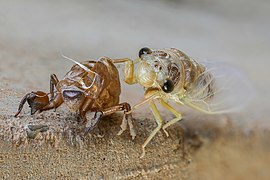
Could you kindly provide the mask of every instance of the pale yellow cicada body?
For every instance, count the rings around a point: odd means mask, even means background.
[[[146,92],[149,89],[159,89],[159,96],[165,100],[169,100],[184,104],[202,112],[210,114],[216,114],[232,112],[241,109],[249,100],[250,93],[243,93],[251,90],[250,84],[243,74],[236,68],[224,63],[218,62],[204,62],[200,63],[187,56],[182,52],[173,48],[168,49],[154,51],[150,50],[151,53],[141,55],[140,62],[135,72],[137,82],[146,88]]]
[[[241,72],[237,69],[225,64],[217,62],[197,62],[179,50],[173,48],[158,50],[152,50],[148,48],[142,48],[139,53],[139,59],[135,62],[128,59],[123,59],[115,60],[115,62],[126,62],[125,71],[125,81],[129,84],[137,83],[144,87],[145,91],[145,100],[134,106],[132,110],[136,109],[142,104],[146,102],[150,102],[150,106],[158,126],[150,135],[143,145],[143,157],[145,153],[145,147],[160,129],[162,128],[168,137],[168,134],[166,128],[182,119],[182,115],[166,102],[171,101],[185,105],[202,112],[210,114],[226,113],[239,110],[249,101],[250,97],[249,93],[252,89],[249,82]],[[154,101],[156,98],[162,106],[163,106],[175,115],[176,117],[164,125],[162,119]],[[138,63],[138,65],[134,72],[134,63]]]

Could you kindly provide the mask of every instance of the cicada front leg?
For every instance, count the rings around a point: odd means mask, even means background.
[[[124,74],[124,79],[127,84],[133,84],[137,83],[136,79],[134,75],[134,64],[138,62],[136,60],[135,62],[130,59],[126,58],[122,58],[124,59],[113,59],[112,62],[115,63],[125,63]]]
[[[161,128],[162,126],[163,121],[159,111],[156,106],[154,102],[152,100],[150,103],[150,108],[154,116],[155,120],[157,124],[157,126],[151,133],[142,146],[142,151],[143,151],[140,157],[141,158],[143,158],[145,155],[145,148],[147,145],[152,139]]]
[[[153,89],[146,92],[144,96],[146,98],[143,101],[132,107],[131,111],[127,113],[133,112],[132,111],[145,103],[150,101],[150,108],[154,116],[155,120],[157,124],[157,126],[151,133],[144,143],[143,142],[142,149],[142,153],[140,157],[141,158],[145,156],[145,148],[147,145],[161,128],[162,127],[162,123],[163,121],[161,116],[153,100],[159,98],[159,94],[158,90]]]
[[[19,105],[19,107],[17,112],[15,115],[16,118],[20,113],[23,107],[26,102],[27,101],[31,109],[31,114],[33,114],[37,111],[42,111],[51,109],[56,108],[61,105],[63,101],[62,100],[61,95],[57,94],[58,95],[54,96],[54,89],[57,83],[59,82],[56,76],[57,75],[52,74],[51,76],[50,85],[50,93],[46,93],[42,91],[32,92],[25,95],[22,99]],[[48,94],[51,94],[51,99],[49,100]]]

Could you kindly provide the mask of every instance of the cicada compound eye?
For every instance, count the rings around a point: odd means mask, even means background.
[[[152,52],[150,48],[145,47],[143,48],[139,51],[139,56],[141,59],[141,56],[147,54],[151,54]]]
[[[166,79],[163,85],[162,89],[165,93],[169,93],[173,91],[174,89],[174,84],[172,80],[168,79]]]

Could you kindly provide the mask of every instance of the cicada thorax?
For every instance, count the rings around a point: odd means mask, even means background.
[[[167,55],[168,58],[172,60],[170,62],[167,66],[168,70],[168,75],[169,79],[171,79],[174,84],[175,88],[175,93],[179,93],[176,91],[181,91],[185,90],[187,92],[194,90],[194,86],[199,87],[197,83],[201,83],[200,86],[205,87],[201,92],[201,89],[196,90],[200,93],[200,96],[208,96],[212,93],[214,86],[214,81],[212,81],[213,77],[212,74],[206,73],[204,73],[207,69],[204,65],[197,62],[182,52],[177,49],[171,48],[172,49],[167,49],[164,51]]]

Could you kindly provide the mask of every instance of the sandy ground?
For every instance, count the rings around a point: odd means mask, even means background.
[[[255,2],[250,0],[224,1],[203,0],[179,1],[175,0],[165,1],[87,1],[68,1],[0,1],[0,135],[1,139],[0,158],[0,177],[6,179],[37,178],[87,179],[244,179],[269,179],[268,166],[270,162],[269,155],[269,70],[270,24],[268,20],[270,5],[268,1],[260,0]],[[54,73],[61,77],[67,72],[72,64],[60,56],[64,54],[77,60],[94,59],[104,56],[115,58],[125,57],[136,58],[138,50],[145,46],[154,48],[177,47],[196,59],[218,59],[235,65],[244,70],[257,92],[257,96],[252,104],[242,114],[207,116],[186,108],[179,108],[184,115],[185,120],[169,128],[170,137],[166,138],[163,132],[158,133],[154,140],[149,144],[145,158],[139,160],[141,145],[155,126],[151,113],[145,108],[137,110],[134,114],[137,137],[133,142],[128,131],[119,136],[115,135],[119,132],[122,117],[121,113],[105,118],[99,125],[100,132],[94,132],[86,137],[67,131],[68,127],[77,127],[77,116],[67,111],[63,106],[55,112],[51,111],[31,116],[26,105],[19,118],[14,118],[20,99],[25,93],[38,90],[49,91],[49,74]],[[133,105],[142,99],[143,91],[139,86],[128,86],[123,84],[122,101],[128,101]],[[33,140],[27,138],[23,127],[28,124],[45,124],[49,126],[49,131],[40,134]],[[168,120],[173,117],[162,110],[162,115]]]

